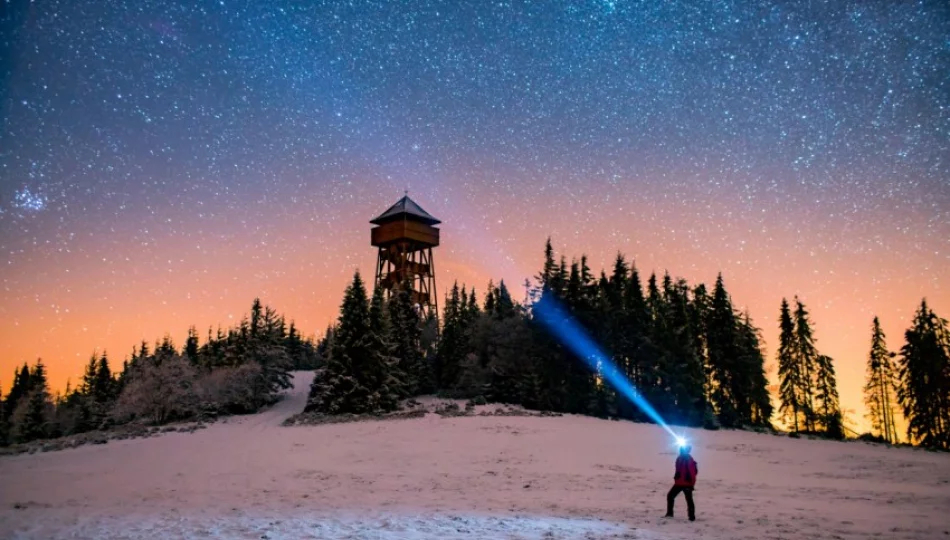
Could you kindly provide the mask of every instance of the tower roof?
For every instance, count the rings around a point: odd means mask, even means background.
[[[441,221],[432,216],[423,209],[407,195],[406,195],[377,217],[369,222],[378,225],[386,222],[405,217],[431,225],[435,225],[441,223]]]

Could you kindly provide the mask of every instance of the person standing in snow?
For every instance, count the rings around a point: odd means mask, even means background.
[[[688,444],[680,447],[680,451],[675,463],[674,485],[667,495],[667,512],[665,517],[673,518],[673,513],[674,501],[677,495],[682,491],[686,498],[688,513],[688,517],[690,521],[695,521],[695,509],[694,502],[692,497],[698,471],[697,463],[690,454],[691,448]]]

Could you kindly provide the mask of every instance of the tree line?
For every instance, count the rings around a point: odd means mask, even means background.
[[[409,303],[408,286],[398,290],[387,302],[378,288],[370,299],[358,271],[345,292],[338,322],[331,328],[326,365],[316,373],[306,410],[324,413],[378,413],[396,409],[399,399],[433,391],[443,396],[519,404],[528,408],[645,421],[650,420],[602,378],[600,371],[587,368],[533,317],[531,302],[517,303],[504,282],[489,283],[481,305],[474,290],[455,284],[447,296],[438,339],[424,337],[433,320],[424,321]],[[565,256],[556,261],[550,240],[546,242],[543,266],[530,293],[534,302],[548,295],[561,303],[607,352],[609,358],[669,423],[710,427],[770,426],[772,411],[759,332],[747,314],[735,309],[720,274],[711,293],[703,283],[693,287],[684,280],[650,274],[645,290],[638,270],[619,253],[610,274],[593,275],[585,255],[568,265]]]
[[[292,321],[288,327],[283,316],[254,299],[249,318],[245,316],[238,325],[225,331],[220,328],[201,345],[196,328],[190,327],[185,343],[179,350],[167,336],[150,350],[146,341],[134,348],[130,358],[124,361],[121,370],[114,370],[106,353],[92,355],[77,387],[68,383],[65,392],[54,396],[50,390],[42,360],[15,370],[12,385],[5,397],[0,392],[0,444],[22,443],[97,430],[131,422],[158,424],[207,416],[253,412],[274,401],[279,391],[290,386],[290,370],[317,368],[324,353],[312,338],[303,338]]]
[[[455,284],[447,294],[441,325],[432,315],[424,320],[410,299],[408,283],[387,299],[378,287],[370,297],[358,271],[346,289],[339,316],[319,341],[302,337],[294,325],[255,298],[250,314],[235,327],[209,335],[203,345],[194,326],[180,350],[167,337],[151,349],[143,341],[116,372],[105,353],[91,357],[79,384],[53,397],[42,361],[17,369],[8,395],[0,394],[0,445],[85,432],[131,422],[162,423],[208,415],[250,413],[274,401],[279,391],[290,386],[290,370],[316,369],[305,411],[330,414],[377,414],[397,409],[401,400],[425,394],[517,404],[526,408],[643,421],[653,421],[602,378],[601,370],[589,368],[540,324],[532,310],[539,300],[554,299],[592,336],[618,370],[668,423],[687,426],[772,428],[773,409],[760,334],[748,313],[735,308],[720,273],[712,289],[652,273],[643,285],[638,268],[619,253],[610,272],[594,276],[585,257],[556,260],[550,238],[544,248],[544,262],[524,303],[515,302],[504,281],[488,284],[481,303],[475,289]],[[922,301],[899,353],[889,351],[877,317],[873,322],[864,398],[876,440],[897,442],[896,409],[906,418],[906,439],[929,448],[950,449],[950,332],[947,324]],[[842,439],[845,431],[833,360],[818,351],[808,310],[796,296],[793,308],[783,297],[779,314],[777,417],[793,431]]]
[[[900,410],[907,424],[905,434],[906,440],[928,448],[950,450],[950,333],[947,321],[937,316],[923,299],[909,328],[905,332],[905,342],[899,353],[889,351],[878,317],[874,317],[871,326],[871,344],[867,362],[864,400],[873,432],[862,437],[889,443],[899,443],[895,411]],[[808,311],[796,296],[794,311],[784,297],[780,306],[778,362],[780,417],[793,432],[813,433],[839,439],[845,436],[832,358],[819,353]]]
[[[550,238],[544,248],[544,263],[523,304],[514,301],[504,281],[488,284],[481,304],[475,290],[454,284],[446,296],[441,327],[431,318],[424,321],[410,303],[407,284],[387,300],[379,288],[370,297],[358,271],[346,290],[339,317],[326,333],[326,362],[314,378],[306,408],[307,412],[373,414],[396,410],[401,399],[427,393],[523,405],[527,408],[644,421],[653,421],[602,378],[600,369],[590,369],[538,323],[533,313],[534,305],[548,295],[561,303],[601,347],[617,368],[670,424],[708,427],[772,427],[773,408],[759,332],[748,313],[735,308],[720,273],[711,291],[702,283],[691,287],[685,280],[651,274],[643,287],[639,270],[619,253],[609,274],[592,274],[585,255],[567,265],[566,256],[556,260]],[[924,446],[947,449],[950,430],[950,347],[946,322],[932,313],[923,302],[896,365],[892,361],[896,354],[887,352],[877,318],[868,369],[867,403],[873,426],[888,443],[897,441],[893,410],[899,406],[909,420],[907,438]],[[794,309],[783,298],[779,318],[777,416],[791,431],[839,439],[845,437],[844,418],[840,404],[833,358],[818,352],[812,321],[803,303],[796,296]]]

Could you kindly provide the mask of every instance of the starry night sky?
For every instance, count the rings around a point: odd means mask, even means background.
[[[843,406],[863,422],[861,396],[872,316],[879,315],[894,351],[922,296],[945,318],[950,313],[950,5],[940,0],[913,2],[857,1],[581,1],[511,2],[414,0],[402,2],[103,1],[7,0],[0,8],[0,278],[0,384],[7,391],[14,365],[43,356],[57,389],[99,348],[119,362],[141,338],[153,341],[167,332],[181,345],[188,326],[234,325],[256,296],[294,319],[308,333],[319,333],[335,317],[344,287],[357,267],[371,278],[375,259],[368,221],[410,190],[410,197],[445,223],[435,258],[439,294],[455,279],[484,291],[489,278],[504,278],[514,291],[540,268],[544,241],[550,235],[559,255],[589,254],[593,268],[609,267],[618,249],[634,260],[645,279],[652,270],[711,285],[720,270],[737,306],[748,309],[763,333],[768,360],[774,365],[780,299],[798,294],[811,312],[819,350],[835,358]]]

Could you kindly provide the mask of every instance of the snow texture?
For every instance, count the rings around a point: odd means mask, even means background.
[[[677,499],[675,519],[664,519],[666,491],[671,487],[676,449],[668,434],[657,426],[573,416],[551,417],[490,416],[444,417],[433,413],[414,419],[287,427],[281,421],[303,409],[311,374],[299,373],[287,398],[261,414],[228,419],[193,433],[174,432],[145,439],[130,439],[46,453],[0,457],[0,538],[27,539],[263,538],[390,539],[634,539],[769,540],[807,538],[920,540],[950,537],[950,454],[853,442],[815,441],[739,431],[684,430],[699,464],[696,522],[686,521],[684,498]]]
[[[631,534],[626,526],[598,520],[531,516],[495,516],[452,514],[402,514],[355,515],[307,515],[272,517],[237,515],[228,517],[200,518],[168,516],[141,518],[134,516],[118,516],[80,520],[68,529],[60,524],[39,523],[29,532],[14,533],[12,539],[40,538],[59,539],[71,538],[122,539],[171,538],[243,539],[321,539],[334,540],[371,538],[376,540],[459,539],[488,538],[528,540],[546,540],[560,538],[606,539],[611,538],[653,538],[649,536]]]

